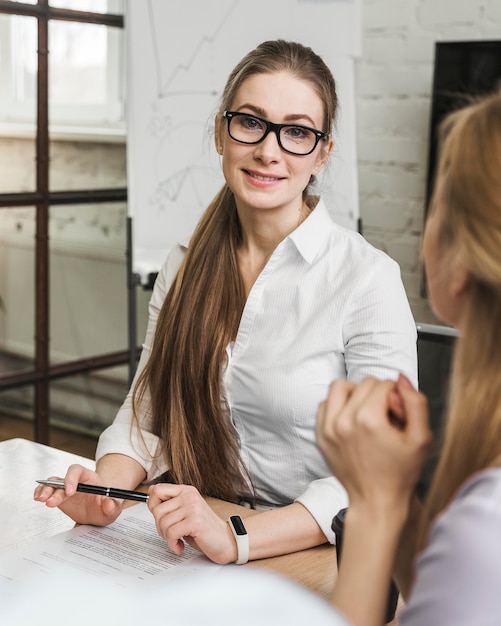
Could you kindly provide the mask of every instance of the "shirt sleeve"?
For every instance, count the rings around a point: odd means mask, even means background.
[[[185,253],[185,246],[177,246],[172,251],[157,276],[149,304],[149,316],[146,334],[135,376],[128,393],[113,422],[100,436],[96,451],[96,461],[108,454],[122,454],[130,457],[137,461],[145,470],[147,474],[147,481],[152,480],[169,469],[167,464],[161,453],[161,448],[159,438],[151,432],[152,424],[151,406],[148,392],[144,397],[139,412],[140,428],[133,419],[132,400],[134,387],[149,358],[159,313],[168,290],[174,279]]]
[[[501,614],[500,572],[501,556],[501,544],[500,537],[501,521],[500,488],[495,496],[484,497],[471,494],[454,502],[447,511],[438,518],[431,531],[428,545],[418,559],[416,565],[416,581],[407,606],[398,622],[403,626],[419,626],[431,624],[466,626],[477,624],[488,626],[500,624]]]
[[[417,331],[401,279],[399,267],[392,259],[381,253],[373,259],[373,263],[356,290],[343,331],[346,346],[345,357],[347,379],[358,383],[366,377],[371,376],[382,379],[395,379],[402,371],[416,388],[418,384],[417,367]],[[348,496],[342,484],[334,476],[313,481],[296,501],[306,507],[317,522],[330,543],[335,543],[335,535],[331,529],[332,520],[339,510],[348,506]]]
[[[345,345],[345,358],[347,379],[357,383],[368,376],[383,379],[396,379],[399,373],[405,374],[416,388],[418,384],[417,365],[417,332],[416,327],[401,278],[399,265],[385,254],[378,252],[354,293],[347,318],[343,327],[343,338]]]
[[[346,491],[338,479],[333,476],[311,482],[305,492],[295,500],[303,505],[317,522],[328,541],[332,544],[336,543],[335,533],[331,529],[332,521],[335,515],[342,509],[348,506],[348,496]]]

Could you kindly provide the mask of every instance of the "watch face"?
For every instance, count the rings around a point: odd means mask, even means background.
[[[242,536],[240,535],[245,535],[248,533],[247,532],[240,516],[234,515],[235,516],[230,516],[230,520],[233,527],[237,535]]]

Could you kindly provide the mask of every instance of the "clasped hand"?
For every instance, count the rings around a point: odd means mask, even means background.
[[[415,487],[431,441],[431,432],[428,426],[427,402],[425,396],[414,389],[408,380],[402,374],[397,381],[382,381],[369,378],[357,385],[346,381],[337,381],[331,386],[327,400],[320,405],[317,424],[317,437],[320,448],[335,474],[347,489],[351,506],[361,502],[377,509],[384,507],[397,507],[407,503]]]

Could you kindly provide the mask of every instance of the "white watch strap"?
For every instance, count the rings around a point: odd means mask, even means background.
[[[241,517],[238,515],[233,515],[229,517],[228,522],[235,539],[237,547],[237,557],[236,564],[244,564],[248,562],[249,556],[249,540],[247,531]]]

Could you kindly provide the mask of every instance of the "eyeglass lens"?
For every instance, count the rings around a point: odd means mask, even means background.
[[[252,144],[257,143],[262,140],[268,131],[268,125],[264,120],[250,115],[242,114],[232,114],[228,121],[228,130],[231,137],[235,140],[244,143]],[[311,130],[303,126],[285,125],[280,127],[278,134],[279,144],[285,150],[292,153],[300,155],[305,155],[311,152],[315,147],[318,141],[317,135]]]

